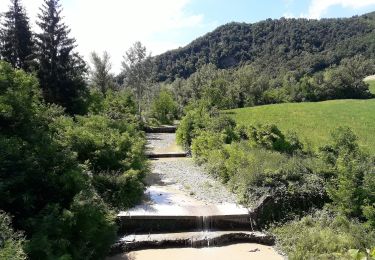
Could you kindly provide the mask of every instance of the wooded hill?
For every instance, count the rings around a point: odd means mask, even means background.
[[[375,11],[361,16],[356,16],[349,18],[341,18],[314,20],[308,19],[289,19],[283,18],[274,20],[270,19],[252,24],[234,22],[219,27],[215,30],[195,40],[186,46],[154,57],[156,81],[172,81],[177,78],[187,78],[205,64],[211,63],[220,68],[230,68],[245,64],[253,64],[265,71],[272,76],[288,71],[293,71],[297,70],[301,73],[314,73],[333,65],[339,64],[343,58],[349,58],[360,53],[369,58],[375,57]]]

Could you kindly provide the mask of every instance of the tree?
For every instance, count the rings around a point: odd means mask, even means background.
[[[123,70],[122,72],[125,77],[125,85],[134,90],[135,94],[138,104],[138,113],[141,117],[142,109],[142,101],[145,93],[148,89],[150,81],[152,69],[150,54],[147,54],[146,48],[139,41],[134,43],[132,47],[127,51],[124,57],[124,61],[122,63]]]
[[[157,119],[161,122],[159,123],[168,124],[173,123],[173,119],[177,118],[176,117],[177,111],[177,104],[169,90],[163,89],[158,93],[158,94],[153,101],[152,106],[152,115]]]
[[[326,87],[327,96],[331,95],[334,98],[370,98],[371,96],[368,88],[368,84],[363,80],[366,76],[375,74],[375,70],[374,61],[366,58],[361,55],[357,55],[350,59],[343,59],[338,67],[327,71],[325,75]]]
[[[19,0],[11,0],[11,4],[8,11],[4,15],[4,20],[1,27],[0,43],[1,47],[0,49],[0,53],[3,59],[8,62],[14,67],[26,70],[29,70],[31,59],[32,61],[33,45],[32,34],[30,30],[28,18],[24,9]]]
[[[110,71],[112,67],[109,54],[105,51],[101,57],[95,52],[91,52],[91,59],[93,67],[90,72],[91,76],[90,78],[91,82],[92,85],[100,90],[103,95],[105,95],[106,91],[109,89],[114,88],[114,81],[113,76],[110,72]]]
[[[86,71],[85,65],[81,57],[74,50],[75,46],[75,39],[69,37],[70,30],[62,21],[61,12],[62,10],[58,0],[45,0],[41,12],[38,16],[39,21],[37,23],[42,32],[36,35],[37,41],[37,56],[39,64],[39,68],[38,75],[43,92],[44,97],[47,102],[59,104],[66,108],[67,112],[72,114],[77,113],[82,113],[84,109],[84,97],[86,93],[86,87],[83,76]]]
[[[15,70],[7,63],[1,60],[0,65],[0,199],[1,209],[14,216],[13,225],[19,230],[23,230],[28,240],[25,246],[25,250],[30,259],[104,259],[115,238],[116,231],[113,215],[92,187],[91,179],[78,160],[76,154],[57,131],[62,129],[64,125],[57,123],[65,118],[61,109],[56,106],[46,106],[42,100],[37,78],[20,70]],[[15,257],[2,257],[4,252],[0,243],[0,259],[18,259]],[[3,236],[2,217],[0,211],[0,241]]]
[[[365,154],[361,152],[357,142],[358,138],[349,128],[340,127],[332,133],[333,143],[322,148],[323,155],[328,165],[332,166],[333,177],[328,186],[328,194],[332,202],[332,204],[337,211],[349,217],[360,217],[362,213],[361,207],[365,204],[366,199],[366,195],[363,190],[364,186],[364,180],[367,172],[371,171],[371,164]],[[370,191],[373,195],[374,190]]]
[[[4,212],[0,210],[0,259],[7,259],[22,260],[27,259],[26,255],[23,249],[25,243],[25,239],[22,233],[14,231],[11,226],[11,218]]]

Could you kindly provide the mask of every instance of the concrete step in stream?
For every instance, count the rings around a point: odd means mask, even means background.
[[[175,133],[177,128],[176,126],[172,125],[171,126],[167,125],[162,125],[164,126],[152,127],[146,127],[145,130],[146,133]]]
[[[218,215],[204,216],[184,215],[186,216],[178,215],[118,215],[117,221],[119,228],[118,232],[120,235],[132,233],[152,233],[175,232],[179,232],[209,230],[219,230],[223,231],[244,230],[249,231],[253,229],[252,223],[249,214],[236,214],[234,215]]]
[[[187,153],[185,152],[169,152],[161,153],[149,152],[145,154],[147,155],[146,156],[151,159],[168,158],[182,158],[187,157]]]

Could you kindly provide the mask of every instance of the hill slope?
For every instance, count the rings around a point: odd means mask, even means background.
[[[185,47],[170,51],[155,57],[154,62],[156,70],[156,77],[157,81],[172,80],[178,77],[185,79],[205,64],[211,63],[220,68],[231,68],[246,63],[254,63],[266,70],[272,75],[285,71],[300,70],[310,73],[323,69],[333,64],[339,63],[342,58],[351,57],[357,54],[363,54],[370,58],[375,56],[375,12],[356,17],[336,19],[309,20],[305,19],[287,19],[283,18],[275,20],[270,19],[253,24],[239,23],[232,23],[219,27],[215,30],[197,39]]]
[[[358,135],[360,145],[369,152],[375,153],[375,99],[369,100],[338,100],[310,103],[294,103],[270,105],[230,110],[225,111],[235,119],[237,123],[247,125],[252,125],[270,123],[276,124],[283,132],[290,131],[295,131],[303,143],[311,145],[313,150],[325,144],[329,139],[331,131],[339,126],[349,126]]]

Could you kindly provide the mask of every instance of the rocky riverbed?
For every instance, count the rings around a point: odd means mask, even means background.
[[[147,177],[146,182],[148,186],[145,192],[143,203],[127,211],[119,213],[123,216],[128,215],[132,216],[147,215],[158,215],[193,216],[224,215],[247,214],[248,210],[236,203],[236,197],[221,183],[211,176],[205,173],[204,168],[194,164],[192,158],[162,158],[151,160],[152,169],[152,173]],[[184,150],[176,144],[176,135],[173,133],[154,133],[147,134],[148,142],[148,152],[154,154],[175,153],[179,153]]]
[[[153,161],[152,163],[154,175],[158,175],[165,183],[177,185],[180,189],[196,199],[204,202],[208,204],[236,203],[236,198],[234,194],[229,191],[224,185],[214,178],[206,173],[203,167],[196,166],[191,158],[185,158],[181,159],[168,159]]]

